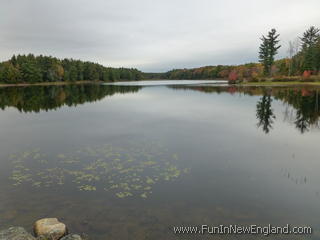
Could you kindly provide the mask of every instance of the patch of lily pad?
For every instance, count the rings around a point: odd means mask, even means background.
[[[124,198],[135,196],[146,198],[151,194],[155,185],[162,182],[168,181],[172,181],[189,172],[189,169],[183,168],[179,168],[179,158],[177,153],[170,154],[168,149],[157,142],[146,142],[142,144],[131,144],[125,147],[108,144],[80,149],[69,153],[61,153],[49,156],[37,149],[13,154],[10,157],[13,167],[11,178],[15,187],[24,184],[28,184],[34,188],[60,186],[70,182],[74,188],[86,192],[101,190],[112,192],[117,198]]]

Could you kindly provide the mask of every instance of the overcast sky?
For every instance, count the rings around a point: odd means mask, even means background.
[[[320,0],[314,0],[176,0],[24,0],[0,0],[0,60],[6,60],[14,54],[27,53],[50,55],[62,58],[66,57],[97,62],[107,66],[120,67],[135,67],[145,71],[165,71],[174,68],[186,68],[220,64],[239,64],[257,61],[257,50],[260,43],[259,37],[274,27],[281,33],[282,46],[279,57],[287,55],[287,42],[302,34],[305,29],[312,25],[320,27]]]

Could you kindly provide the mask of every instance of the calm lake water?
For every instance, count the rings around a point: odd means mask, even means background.
[[[0,228],[15,225],[22,226],[31,231],[32,223],[41,217],[57,217],[68,226],[71,232],[84,232],[94,240],[117,239],[160,239],[265,239],[260,236],[226,236],[174,235],[173,226],[187,226],[231,224],[247,225],[251,224],[313,226],[313,236],[272,236],[267,239],[320,239],[320,176],[319,145],[320,141],[319,120],[319,87],[237,87],[209,83],[189,84],[185,82],[181,85],[143,84],[135,85],[84,85],[20,87],[0,88],[0,224]]]

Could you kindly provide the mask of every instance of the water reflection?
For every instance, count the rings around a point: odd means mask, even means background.
[[[13,87],[0,88],[0,108],[3,110],[9,107],[13,107],[17,109],[21,112],[35,112],[55,110],[65,105],[68,106],[76,106],[88,102],[92,102],[100,100],[107,96],[111,96],[117,93],[123,94],[126,93],[133,93],[138,91],[142,87],[134,86],[129,87],[123,86],[108,86],[96,84],[86,84],[88,85],[83,85],[43,86]]]
[[[296,128],[303,134],[313,128],[319,128],[319,119],[320,115],[319,104],[319,88],[311,86],[297,87],[242,87],[228,86],[230,87],[220,86],[215,87],[197,86],[193,87],[189,86],[172,86],[171,89],[185,89],[198,91],[206,93],[214,93],[218,94],[223,93],[228,93],[232,95],[237,94],[235,93],[253,96],[261,96],[256,105],[256,116],[258,121],[257,126],[260,128],[267,134],[273,129],[274,120],[277,118],[272,107],[272,99],[282,101],[286,107],[284,114],[284,120],[295,125]]]
[[[285,103],[291,106],[296,110],[295,112],[294,123],[301,133],[303,133],[310,130],[310,128],[319,128],[319,97],[318,88],[304,88],[300,89],[290,89],[279,93],[275,95],[275,98],[281,100]]]
[[[287,168],[282,168],[281,170],[282,176],[286,178],[292,182],[298,185],[298,184],[300,185],[307,184],[307,177],[305,176],[295,176],[292,174],[291,174],[290,170],[286,169]]]
[[[271,105],[272,101],[271,95],[267,93],[264,93],[264,94],[260,99],[257,104],[256,109],[257,107],[256,114],[257,118],[259,122],[258,122],[257,126],[262,128],[265,133],[267,134],[272,129],[272,125],[274,122],[275,116]]]
[[[272,105],[273,99],[281,101],[285,104],[284,120],[294,125],[302,134],[308,131],[312,128],[319,128],[319,118],[320,114],[319,107],[319,88],[310,86],[302,87],[246,87],[224,86],[207,86],[203,85],[190,86],[184,85],[168,86],[169,88],[179,90],[193,90],[208,93],[228,93],[232,95],[237,94],[241,94],[253,96],[261,96],[256,105],[257,126],[267,134],[273,129],[273,125],[276,118]],[[43,86],[15,87],[0,88],[0,108],[3,110],[9,107],[13,107],[17,109],[21,112],[35,112],[55,110],[63,106],[75,106],[89,102],[101,100],[107,96],[111,96],[117,93],[121,94],[138,92],[143,87],[139,86],[126,86],[90,84],[86,85]]]
[[[93,239],[175,239],[183,237],[174,235],[171,230],[172,226],[186,225],[191,226],[205,224],[213,225],[226,224],[271,224],[313,225],[315,232],[320,229],[319,222],[320,211],[319,204],[319,178],[318,144],[320,136],[313,128],[317,128],[319,112],[317,87],[265,87],[171,86],[137,87],[86,85],[65,86],[12,88],[0,89],[1,105],[4,110],[0,112],[1,125],[0,134],[0,226],[19,225],[29,228],[34,219],[51,216],[57,217],[66,223],[72,232],[85,232]],[[221,236],[221,239],[258,239],[254,236]],[[304,119],[303,136],[296,119]],[[94,101],[98,102],[71,109],[67,107]],[[199,236],[195,239],[213,239],[215,236]],[[282,239],[304,239],[289,236]],[[38,114],[24,114],[24,112],[35,112]],[[314,239],[319,239],[319,235],[314,234]],[[12,111],[13,107],[20,111]]]

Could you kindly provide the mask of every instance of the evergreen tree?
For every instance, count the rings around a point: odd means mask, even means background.
[[[317,48],[317,44],[319,40],[319,34],[320,30],[319,29],[314,27],[315,26],[311,26],[309,29],[304,32],[302,37],[300,39],[302,43],[303,64],[303,71],[312,71],[316,72],[319,71],[319,66]]]
[[[269,44],[268,39],[264,36],[262,36],[261,41],[262,39],[262,44],[260,45],[259,52],[259,58],[261,63],[263,64],[264,68],[264,75],[269,75],[270,70],[269,63]]]
[[[0,65],[0,82],[9,83],[17,83],[20,81],[21,77],[19,70],[13,66],[14,65],[10,62],[6,62]]]
[[[268,33],[269,49],[269,59],[270,69],[273,64],[275,59],[274,58],[276,54],[277,56],[278,50],[281,46],[280,44],[279,46],[279,42],[280,40],[278,39],[280,35],[279,33],[278,35],[275,29],[273,29]]]
[[[319,29],[314,27],[315,26],[311,26],[309,29],[304,32],[302,37],[300,39],[302,43],[302,48],[305,49],[315,45],[315,44],[319,38],[319,34],[320,30]]]
[[[77,69],[76,66],[71,66],[69,72],[69,81],[73,81],[73,82],[77,81],[78,75]]]
[[[271,74],[271,68],[274,62],[274,56],[278,53],[278,49],[282,46],[280,45],[279,44],[279,39],[278,39],[280,35],[278,34],[277,33],[275,29],[270,29],[272,30],[268,33],[267,37],[263,36],[261,37],[262,42],[259,49],[259,58],[264,67],[264,74],[270,76]]]
[[[22,81],[31,83],[40,82],[42,81],[42,76],[40,68],[34,63],[31,61],[27,61],[21,65],[21,69]]]
[[[315,52],[314,56],[314,60],[316,71],[318,71],[319,73],[320,69],[320,38],[319,36],[317,43],[315,45],[315,49],[314,47]]]

